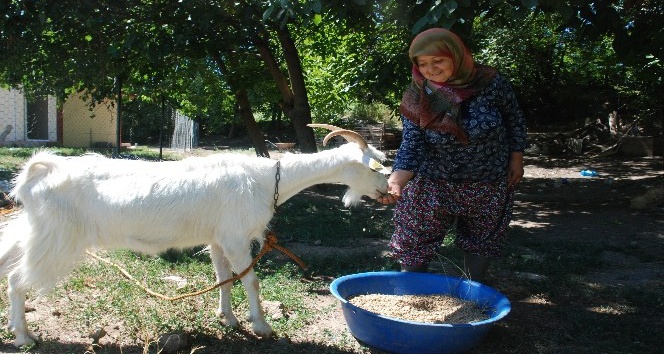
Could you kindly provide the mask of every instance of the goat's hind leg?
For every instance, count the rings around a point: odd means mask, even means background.
[[[19,274],[15,271],[9,273],[8,280],[9,312],[9,320],[8,327],[15,337],[14,345],[17,347],[21,347],[27,345],[31,345],[39,341],[39,337],[28,329],[25,313],[25,304],[27,293],[27,289],[21,282]]]
[[[246,292],[249,305],[250,313],[249,319],[252,323],[253,332],[260,337],[270,337],[273,333],[272,327],[266,322],[264,313],[259,296],[259,286],[258,279],[253,269],[250,269],[246,275],[240,278]],[[250,266],[252,259],[248,251],[249,247],[237,247],[230,252],[226,251],[224,252],[228,261],[236,273],[240,273]]]
[[[21,242],[15,246],[18,253],[14,255],[15,262],[8,276],[8,292],[10,304],[9,326],[15,337],[15,345],[18,347],[31,344],[38,341],[39,337],[28,330],[25,312],[26,295],[30,289],[35,289],[41,292],[45,292],[54,286],[57,280],[68,271],[71,267],[80,257],[84,249],[81,243],[57,242],[63,238],[56,237],[62,233],[42,231],[43,230],[30,225],[21,230]]]
[[[25,231],[29,229],[27,225],[27,218],[23,215],[18,218],[10,221],[4,230],[0,238],[0,276],[7,276],[8,283],[7,292],[9,300],[9,315],[7,327],[15,336],[15,345],[19,347],[32,344],[38,341],[38,336],[28,330],[27,322],[25,314],[25,305],[26,297],[29,287],[24,283],[19,271],[19,265],[25,255],[23,249],[20,245],[20,240],[25,237]]]

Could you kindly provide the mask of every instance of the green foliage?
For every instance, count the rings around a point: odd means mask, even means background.
[[[370,39],[365,33],[355,33],[343,22],[324,21],[312,31],[308,31],[305,39],[299,50],[303,66],[307,72],[306,79],[313,120],[320,122],[332,121],[342,116],[354,100],[352,86],[365,61],[361,48],[365,47]]]
[[[21,86],[28,95],[51,94],[64,98],[71,93],[85,91],[95,103],[108,97],[116,97],[118,88],[122,84],[123,91],[140,95],[142,100],[159,102],[164,94],[169,104],[191,116],[213,117],[211,126],[217,126],[232,118],[233,107],[224,96],[228,96],[225,78],[221,76],[213,55],[219,56],[240,46],[243,37],[229,38],[228,26],[234,26],[241,17],[234,13],[241,10],[241,4],[227,4],[223,7],[198,3],[174,3],[167,1],[114,1],[94,0],[81,5],[78,1],[60,1],[56,6],[24,1],[13,2],[2,9],[6,15],[0,22],[0,40],[5,51],[0,59],[0,82],[14,86]],[[252,54],[238,51],[243,66],[232,67],[233,71],[246,70],[255,74],[258,61]],[[266,76],[255,76],[260,80]]]
[[[403,54],[407,45],[408,30],[393,21],[384,19],[382,14],[371,23],[364,21],[353,21],[354,17],[340,17],[339,13],[333,11],[326,14],[315,28],[308,28],[302,33],[305,37],[298,49],[306,72],[307,87],[314,120],[318,122],[342,122],[343,117],[353,119],[352,115],[353,111],[381,103],[394,110],[401,97],[401,91],[410,78],[403,73],[408,71],[410,66],[408,58]],[[376,14],[400,11],[392,4],[383,4],[375,8]],[[383,121],[380,117],[359,117],[373,121]]]
[[[378,103],[364,103],[356,102],[340,121],[341,126],[345,126],[352,127],[357,125],[370,124],[381,124],[390,128],[395,128],[400,126],[400,122],[399,117],[391,108],[384,104]]]
[[[463,37],[481,61],[496,66],[513,80],[525,108],[534,122],[563,121],[604,116],[606,109],[617,109],[652,120],[661,117],[664,31],[661,26],[664,9],[660,0],[599,2],[538,0],[432,0],[364,1],[354,0],[199,2],[146,1],[66,0],[57,2],[11,1],[0,6],[0,85],[24,88],[29,97],[50,93],[62,99],[72,92],[85,92],[96,102],[108,97],[116,97],[120,84],[126,94],[136,94],[140,110],[132,100],[126,100],[128,117],[122,131],[136,141],[155,140],[161,100],[200,121],[202,135],[216,135],[239,123],[234,89],[247,89],[254,115],[277,121],[280,106],[288,108],[296,94],[317,122],[336,122],[356,108],[380,102],[395,112],[410,77],[410,65],[406,52],[412,36],[423,29],[435,26],[451,28]],[[288,82],[275,84],[256,48],[257,39],[265,42],[275,56],[277,70],[293,80],[299,65],[287,62],[278,30],[287,29],[295,42],[306,84],[305,92],[293,91]]]
[[[374,104],[371,105],[367,104],[354,104],[351,110],[350,115],[353,119],[361,122],[374,123],[381,123],[386,120],[390,120],[390,113],[388,109],[384,105]]]
[[[522,105],[529,115],[533,127],[554,122],[566,122],[588,118],[604,118],[609,111],[620,108],[627,103],[634,108],[638,107],[638,83],[634,81],[633,68],[625,67],[625,63],[619,60],[612,46],[612,37],[604,35],[592,41],[577,32],[564,28],[565,20],[559,13],[533,13],[517,21],[508,11],[499,11],[488,18],[483,16],[476,19],[474,36],[476,45],[475,55],[478,61],[494,66],[511,79],[517,90]]]

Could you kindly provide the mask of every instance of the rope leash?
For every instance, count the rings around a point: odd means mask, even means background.
[[[98,256],[88,251],[85,252],[92,257],[102,262],[112,266],[119,270],[124,277],[133,282],[144,291],[151,295],[163,300],[174,301],[189,297],[197,296],[213,290],[223,285],[241,278],[247,274],[267,252],[273,249],[277,249],[295,261],[305,272],[307,268],[304,262],[289,250],[282,246],[277,244],[277,237],[271,230],[266,236],[263,248],[261,250],[252,261],[248,267],[235,276],[220,282],[207,288],[193,292],[170,297],[151,290],[136,279],[118,264]]]

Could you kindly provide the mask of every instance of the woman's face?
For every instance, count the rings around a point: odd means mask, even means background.
[[[454,73],[454,64],[452,58],[445,56],[429,56],[424,55],[416,57],[416,61],[418,68],[424,77],[429,80],[434,82],[443,83],[449,80]]]

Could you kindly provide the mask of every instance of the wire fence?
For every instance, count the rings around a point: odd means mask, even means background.
[[[173,117],[174,127],[171,142],[171,149],[184,151],[188,151],[198,146],[198,123],[193,120],[179,111],[173,110]]]

